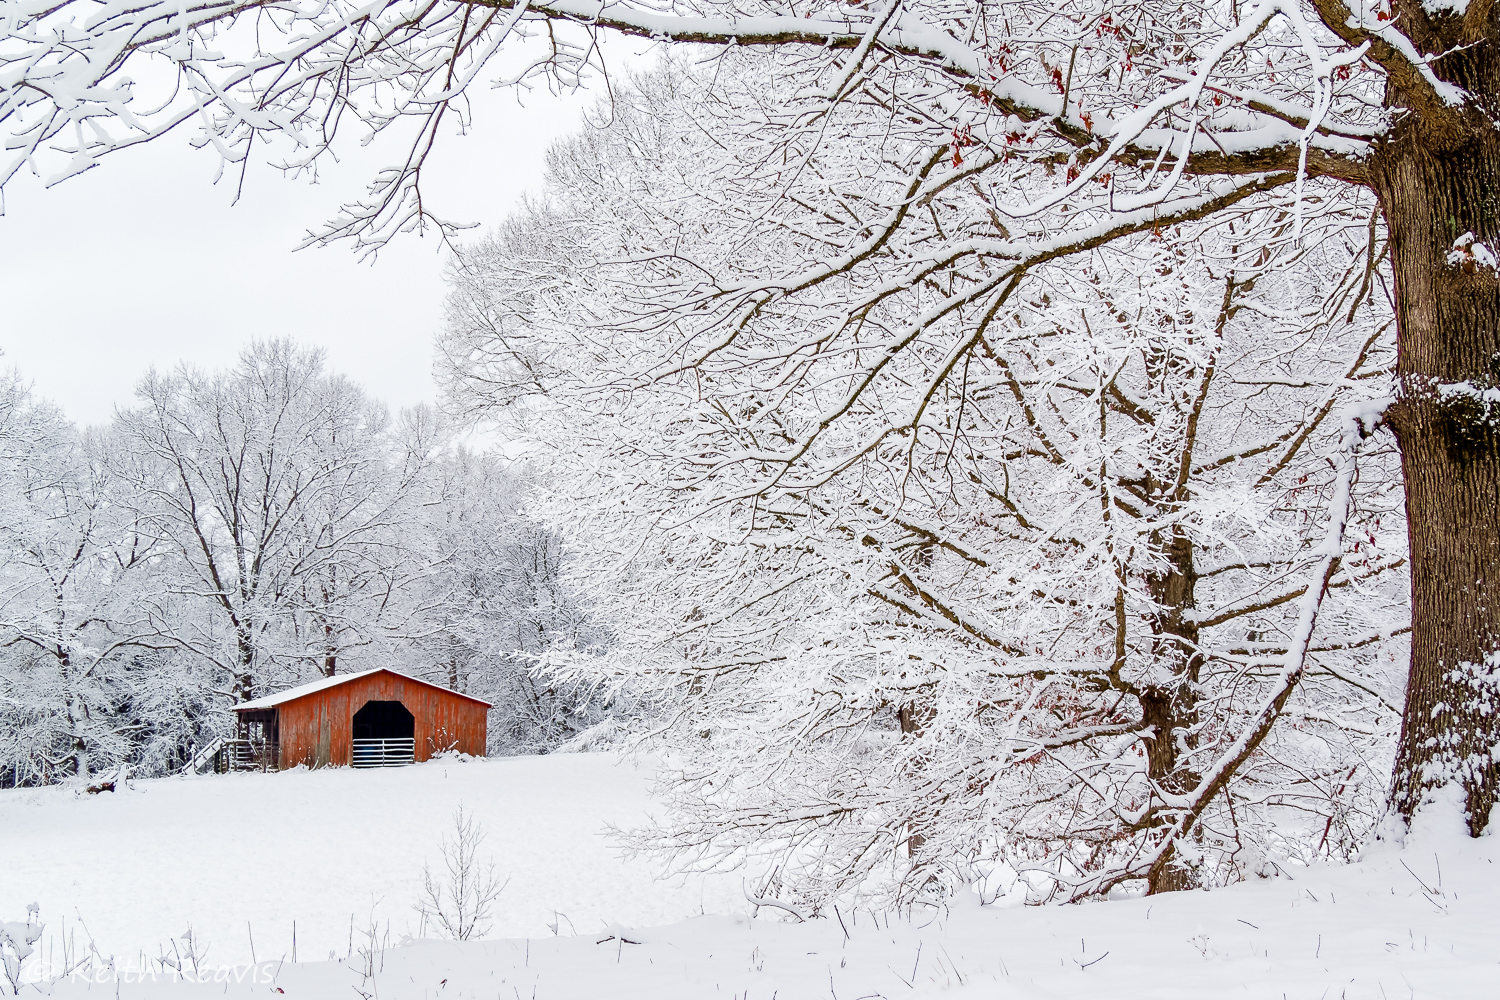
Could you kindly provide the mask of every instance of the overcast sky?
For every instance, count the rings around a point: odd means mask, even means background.
[[[240,203],[233,206],[231,182],[211,183],[218,162],[211,153],[190,149],[186,133],[109,158],[93,171],[49,189],[24,181],[7,193],[0,231],[0,366],[13,366],[80,425],[107,421],[116,405],[131,405],[134,384],[152,366],[168,369],[183,361],[207,367],[226,366],[251,337],[285,335],[327,348],[330,367],[354,378],[394,408],[433,398],[430,345],[441,313],[443,255],[437,238],[402,237],[372,264],[359,262],[346,246],[292,251],[303,232],[331,216],[340,203],[358,195],[374,169],[389,158],[362,151],[317,185],[287,180],[264,164],[251,171]],[[522,107],[511,93],[486,94],[474,133],[445,141],[435,175],[424,185],[429,205],[445,217],[494,225],[525,190],[538,188],[546,146],[578,126],[600,91],[560,97],[530,94]]]

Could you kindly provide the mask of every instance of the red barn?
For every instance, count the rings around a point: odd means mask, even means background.
[[[239,733],[232,753],[234,763],[280,770],[302,764],[312,767],[335,765],[390,766],[425,760],[447,749],[478,756],[485,755],[489,703],[385,668],[324,679],[236,706]]]

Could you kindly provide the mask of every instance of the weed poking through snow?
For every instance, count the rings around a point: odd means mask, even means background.
[[[443,872],[435,876],[430,865],[424,865],[422,897],[416,908],[422,916],[423,933],[429,924],[446,937],[461,941],[486,934],[489,929],[488,921],[495,902],[510,880],[499,881],[493,860],[479,862],[478,851],[486,836],[482,824],[461,805],[454,811],[452,832],[442,839],[440,848],[443,860]]]

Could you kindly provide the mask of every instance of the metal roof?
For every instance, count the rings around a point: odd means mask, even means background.
[[[371,670],[326,678],[234,706],[236,712],[270,708],[346,683],[381,673],[389,673],[408,681],[439,690],[451,695],[491,707],[490,703],[469,695],[454,691],[437,684],[387,668],[376,668]]]

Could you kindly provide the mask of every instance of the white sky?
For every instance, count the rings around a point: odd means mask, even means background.
[[[330,368],[349,375],[394,408],[433,398],[431,342],[441,316],[443,252],[436,237],[401,237],[372,264],[359,264],[350,248],[337,246],[292,252],[300,236],[361,192],[367,179],[391,157],[360,150],[317,186],[284,178],[260,159],[250,172],[241,201],[232,207],[233,181],[211,184],[218,163],[212,153],[190,149],[186,132],[109,158],[87,174],[46,190],[28,178],[7,193],[0,230],[0,366],[12,366],[81,425],[107,421],[116,405],[132,405],[134,384],[150,367],[173,368],[181,361],[212,368],[229,364],[252,336],[288,336],[327,348]],[[439,148],[438,170],[423,183],[429,205],[446,218],[489,226],[501,221],[522,192],[539,188],[544,154],[550,142],[576,128],[602,88],[558,98],[533,90],[520,105],[512,92],[485,93],[475,129],[469,136],[449,136]]]

